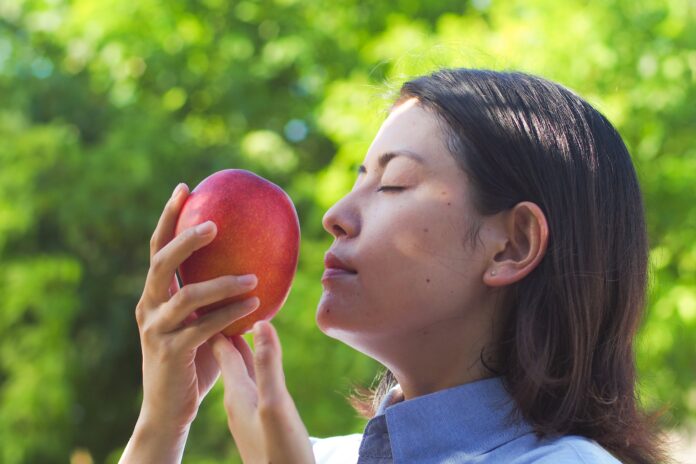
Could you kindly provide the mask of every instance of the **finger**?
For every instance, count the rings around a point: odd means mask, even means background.
[[[230,422],[239,418],[252,418],[257,406],[257,399],[255,386],[249,377],[242,357],[232,342],[221,333],[217,333],[208,342],[211,346],[214,357],[220,369],[225,391],[225,406]]]
[[[166,244],[152,257],[150,267],[146,279],[145,290],[156,303],[167,301],[169,293],[169,286],[177,268],[184,261],[195,251],[210,243],[214,238],[217,232],[215,224],[211,220],[185,230]]]
[[[289,463],[298,462],[312,462],[313,454],[306,428],[286,387],[282,364],[281,348],[277,333],[271,324],[266,321],[259,321],[254,325],[255,363],[257,382],[259,415],[264,429],[269,462]]]
[[[169,200],[167,202],[152,236],[150,244],[150,259],[174,237],[174,231],[179,212],[184,202],[188,195],[188,186],[184,183],[178,184]]]
[[[212,352],[212,348],[209,343],[204,343],[196,350],[195,359],[196,378],[197,378],[199,394],[203,397],[207,395],[207,394],[214,385],[220,374],[220,370]]]
[[[162,308],[157,315],[158,319],[157,326],[158,330],[166,333],[178,329],[184,321],[190,322],[190,315],[197,309],[228,298],[242,295],[256,287],[257,278],[252,274],[243,276],[224,276],[202,282],[186,285],[179,290]]]
[[[177,332],[177,338],[185,349],[195,349],[236,320],[252,312],[258,307],[259,303],[258,297],[253,297],[216,310],[194,320]]]
[[[255,351],[254,358],[254,366],[259,394],[260,407],[264,402],[272,406],[277,402],[284,400],[287,393],[282,365],[280,342],[279,342],[276,331],[270,323],[264,320],[260,320],[254,324],[253,330]]]
[[[249,345],[244,338],[239,335],[234,335],[236,336],[231,337],[231,340],[241,355],[244,361],[249,376],[255,383],[256,377],[254,367],[254,356],[252,351]]]

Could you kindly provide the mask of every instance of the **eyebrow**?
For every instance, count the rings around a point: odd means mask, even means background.
[[[403,156],[413,160],[421,164],[425,164],[424,158],[417,154],[413,152],[406,150],[400,150],[396,151],[391,151],[381,154],[378,160],[378,165],[380,169],[384,169],[387,164],[394,158],[399,156]],[[360,164],[357,169],[358,174],[368,172],[365,166]]]

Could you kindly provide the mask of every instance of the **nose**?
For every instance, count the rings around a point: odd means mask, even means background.
[[[340,200],[327,210],[322,219],[322,225],[326,231],[336,238],[343,237],[351,237],[356,235],[359,227],[359,224],[357,212],[346,202],[347,196]]]

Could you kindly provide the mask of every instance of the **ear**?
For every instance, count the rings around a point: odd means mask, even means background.
[[[542,210],[534,203],[526,201],[519,203],[505,213],[502,219],[500,240],[498,249],[493,251],[494,255],[490,257],[490,261],[483,276],[483,282],[489,287],[501,287],[519,281],[529,274],[539,263],[543,258],[547,249],[549,232],[546,218]]]

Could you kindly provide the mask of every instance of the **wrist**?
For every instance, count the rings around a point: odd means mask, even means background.
[[[125,464],[146,462],[153,464],[163,464],[180,463],[182,458],[189,431],[190,425],[182,426],[158,422],[141,414],[136,423],[133,433],[118,464]]]
[[[151,439],[158,437],[165,437],[171,440],[176,439],[186,438],[190,429],[190,424],[177,424],[170,421],[166,421],[158,420],[141,416],[137,421],[134,432],[136,432]]]
[[[142,409],[136,423],[136,430],[140,429],[144,433],[150,435],[156,434],[171,437],[186,436],[189,432],[192,421],[185,421],[177,420],[173,418],[149,413],[144,409]]]

